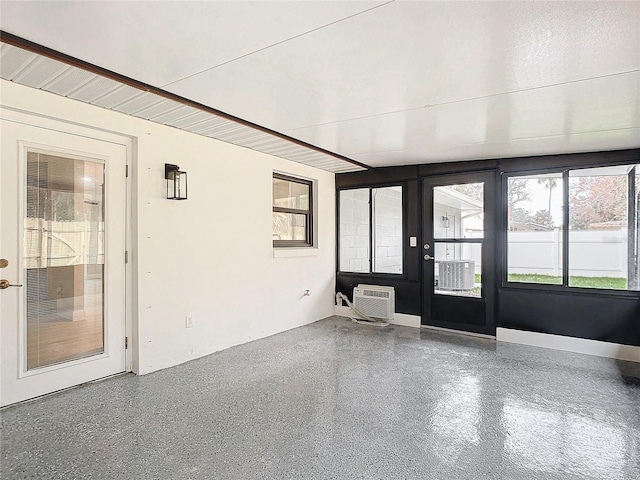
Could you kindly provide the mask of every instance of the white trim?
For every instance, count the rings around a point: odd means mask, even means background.
[[[394,313],[394,319],[390,320],[390,323],[397,325],[399,325],[416,328],[421,328],[421,320],[420,316],[400,313]]]
[[[123,133],[69,121],[65,119],[46,115],[37,112],[20,109],[0,102],[0,118],[5,120],[59,132],[120,145],[130,146],[134,137]],[[65,128],[61,128],[61,124],[65,124]]]
[[[125,192],[126,200],[125,248],[129,253],[129,263],[125,265],[126,292],[125,297],[125,335],[128,339],[128,347],[125,351],[125,372],[133,371],[138,374],[139,358],[137,304],[137,286],[136,281],[137,269],[132,258],[137,258],[137,245],[134,241],[134,231],[137,227],[136,203],[133,201],[137,196],[135,179],[137,178],[137,138],[131,135],[119,131],[106,129],[75,122],[65,119],[15,107],[0,101],[0,117],[4,120],[95,140],[124,146],[126,150],[125,165],[129,165],[129,176],[126,180]],[[83,155],[80,151],[81,158],[87,158],[96,159],[96,155],[92,153]],[[73,155],[78,155],[77,151],[70,150],[64,154]],[[28,144],[37,148],[38,144]]]
[[[297,248],[293,248],[284,247],[280,248],[273,248],[273,258],[303,257],[319,256],[319,249],[311,247]]]
[[[640,347],[600,341],[542,333],[524,331],[499,327],[498,326],[496,336],[497,341],[527,345],[584,354],[629,361],[640,362]]]
[[[105,268],[105,318],[117,318],[118,326],[113,331],[111,321],[104,324],[104,353],[26,371],[26,333],[22,322],[17,322],[16,331],[19,351],[13,356],[17,362],[15,370],[7,379],[13,378],[8,389],[4,379],[6,371],[2,371],[2,404],[15,403],[17,389],[12,387],[19,382],[22,386],[19,397],[29,390],[29,395],[45,391],[56,391],[74,378],[79,384],[109,375],[122,373],[131,369],[131,350],[124,350],[124,335],[132,339],[129,333],[132,329],[131,318],[128,314],[131,307],[131,284],[127,280],[127,267],[124,263],[124,251],[129,249],[129,223],[131,214],[127,197],[129,184],[125,178],[125,165],[131,165],[130,156],[133,152],[131,137],[94,129],[55,119],[8,108],[0,107],[0,118],[5,126],[25,130],[28,133],[14,133],[18,143],[18,176],[24,179],[26,154],[27,150],[43,153],[56,153],[68,157],[105,165],[106,198],[118,198],[116,211],[113,205],[105,205],[105,225],[114,224],[111,219],[124,218],[124,223],[115,230],[107,226],[105,242],[105,263],[111,266]],[[24,204],[20,199],[24,194],[25,185],[20,180],[18,186],[19,218],[24,217]],[[114,181],[120,184],[122,179],[123,183],[122,193],[126,197],[113,196]],[[19,255],[17,263],[24,283],[22,259]],[[38,132],[38,142],[32,141],[31,129]],[[113,265],[118,265],[116,275],[123,274],[121,278],[115,278]],[[117,311],[115,316],[107,309],[115,305]],[[115,297],[108,297],[108,292],[117,292]],[[23,318],[24,312],[18,311],[18,318]],[[66,369],[75,369],[67,374]],[[19,223],[17,232],[23,227]],[[19,310],[23,305],[19,302]]]
[[[399,313],[395,313],[393,319],[389,320],[390,324],[398,325],[416,328],[420,328],[420,316]],[[344,306],[336,305],[334,308],[334,314],[337,316],[359,318],[363,318],[358,315],[348,306]]]

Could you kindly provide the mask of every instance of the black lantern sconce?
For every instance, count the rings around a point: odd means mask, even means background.
[[[165,164],[165,177],[167,185],[167,199],[180,200],[187,200],[187,172],[180,171],[179,166],[171,164]]]

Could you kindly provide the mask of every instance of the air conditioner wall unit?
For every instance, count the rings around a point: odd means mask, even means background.
[[[390,320],[394,318],[395,308],[395,292],[393,287],[361,284],[354,288],[353,295],[354,305],[356,309],[370,317],[378,319]]]

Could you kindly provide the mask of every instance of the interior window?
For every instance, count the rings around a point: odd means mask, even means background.
[[[639,290],[638,281],[638,175],[639,166],[631,165],[577,170],[569,171],[569,276],[568,281],[570,286],[622,290]]]
[[[312,182],[280,174],[274,173],[273,178],[273,212],[272,216],[273,234],[273,247],[288,247],[313,246],[313,235],[312,228],[313,224],[312,191]]]
[[[403,192],[402,185],[377,188],[363,188],[340,191],[339,228],[339,268],[342,272],[403,274],[403,206],[402,202]]]
[[[522,176],[511,176],[507,179],[508,215],[507,250],[508,282],[554,284],[572,287],[618,290],[640,290],[640,279],[638,242],[640,218],[639,214],[640,164],[566,170],[561,172]],[[563,252],[567,252],[567,259],[563,258]]]
[[[340,192],[339,227],[339,248],[340,270],[346,272],[370,273],[370,221],[369,188],[362,189],[344,190]]]

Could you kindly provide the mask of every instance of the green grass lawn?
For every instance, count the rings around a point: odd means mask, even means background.
[[[569,285],[573,287],[594,288],[602,289],[627,290],[627,281],[625,278],[603,277],[594,277],[572,276],[569,279]],[[539,274],[510,274],[508,277],[509,282],[544,284],[558,285],[562,285],[562,277]],[[476,286],[472,291],[472,296],[480,296],[480,287]],[[475,281],[476,285],[481,285],[481,274],[475,274]]]
[[[575,287],[579,287],[622,290],[627,290],[627,281],[625,278],[603,277],[593,277],[571,276],[569,279],[569,285]],[[562,278],[557,276],[534,274],[510,274],[507,279],[511,282],[534,283],[541,284],[562,284]]]

